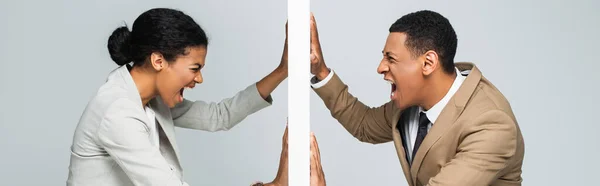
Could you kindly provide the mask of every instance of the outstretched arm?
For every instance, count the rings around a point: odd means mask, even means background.
[[[311,13],[311,26],[310,30],[311,38],[311,72],[314,76],[312,80],[312,85],[313,89],[322,100],[325,105],[329,110],[332,116],[342,124],[347,131],[360,141],[366,142],[374,144],[388,142],[392,140],[392,119],[395,114],[400,112],[391,101],[387,103],[375,108],[365,105],[350,93],[348,87],[334,72],[329,70],[325,64],[319,39],[317,25],[313,15]]]
[[[209,131],[214,131],[229,130],[248,116],[272,104],[272,99],[271,94],[280,83],[287,78],[288,73],[287,66],[287,39],[286,39],[280,64],[269,74],[256,83],[249,86],[232,97],[224,99],[217,103],[209,103],[201,101],[193,101],[185,100],[171,109],[171,113],[175,126],[185,128]],[[287,34],[287,23],[286,25],[286,36]]]
[[[284,48],[281,60],[279,66],[268,75],[259,81],[256,85],[259,92],[261,96],[265,99],[267,99],[272,92],[281,82],[287,78],[288,74],[288,69],[287,40],[287,22],[286,24],[286,38],[284,44]]]

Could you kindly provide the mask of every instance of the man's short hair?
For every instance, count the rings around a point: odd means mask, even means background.
[[[393,23],[389,29],[389,32],[400,32],[406,34],[406,46],[414,57],[424,54],[426,51],[431,50],[435,51],[438,55],[444,71],[451,74],[454,70],[454,61],[457,45],[457,36],[452,26],[447,18],[436,12],[428,10],[421,10],[403,16]]]

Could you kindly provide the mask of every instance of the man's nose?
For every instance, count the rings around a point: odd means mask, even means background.
[[[389,71],[389,68],[385,61],[386,60],[381,60],[381,61],[377,69],[377,71],[379,74],[383,74],[388,71]]]

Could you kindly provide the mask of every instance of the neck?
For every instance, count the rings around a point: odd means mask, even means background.
[[[155,80],[155,76],[141,68],[142,67],[133,67],[130,72],[131,75],[139,93],[142,101],[143,106],[147,105],[148,102],[155,97],[156,93],[154,84]]]
[[[436,104],[447,94],[451,87],[457,75],[454,71],[452,74],[450,74],[444,72],[439,72],[439,74],[435,75],[428,80],[429,82],[425,83],[428,85],[425,89],[427,93],[426,92],[424,100],[420,106],[426,111],[432,108]]]

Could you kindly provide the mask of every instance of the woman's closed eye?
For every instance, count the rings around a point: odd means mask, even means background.
[[[193,71],[196,72],[197,72],[201,70],[202,69],[202,65],[198,64],[196,64],[192,66],[193,67],[189,69]]]

